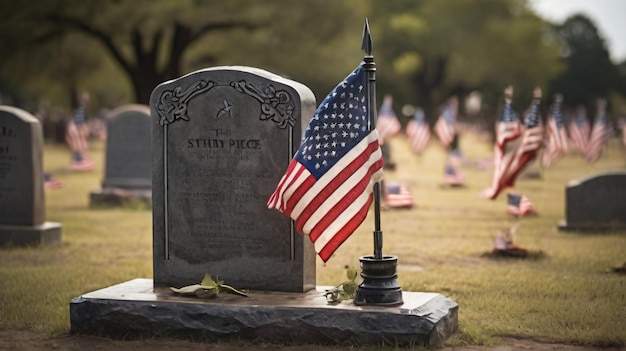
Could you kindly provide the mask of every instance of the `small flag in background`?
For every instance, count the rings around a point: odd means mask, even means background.
[[[410,146],[413,152],[419,155],[423,152],[427,145],[429,141],[431,136],[430,129],[428,123],[425,119],[425,115],[423,109],[418,107],[414,113],[412,119],[407,123],[406,133],[408,137]]]
[[[392,208],[405,208],[409,209],[414,206],[414,202],[413,197],[409,189],[405,186],[401,184],[391,183],[385,185],[384,190],[384,201],[385,207]]]
[[[58,179],[54,177],[49,173],[44,173],[44,178],[43,176],[44,182],[44,189],[48,190],[49,189],[55,189],[62,188],[63,186],[63,182]]]
[[[583,106],[579,106],[576,111],[576,115],[570,123],[568,129],[570,142],[569,144],[572,150],[584,155],[586,154],[587,146],[591,127],[587,118],[586,114],[586,110]]]
[[[560,158],[566,154],[568,148],[567,141],[567,137],[564,125],[564,121],[561,109],[562,96],[560,94],[556,96],[554,101],[550,108],[547,120],[546,133],[546,139],[545,146],[542,153],[541,162],[542,166],[546,168],[550,166],[552,162]]]
[[[445,166],[444,173],[444,183],[453,187],[460,187],[464,185],[465,181],[465,177],[463,173],[462,173],[452,165],[449,164]]]
[[[377,117],[376,128],[378,132],[381,146],[384,142],[384,141],[397,134],[401,130],[401,125],[393,109],[393,99],[391,95],[387,94],[384,98],[379,112]]]
[[[599,159],[606,143],[613,134],[612,128],[608,123],[606,112],[606,99],[598,99],[597,104],[597,114],[595,118],[589,139],[586,155],[586,159],[588,163],[594,163]]]
[[[518,138],[521,134],[522,127],[516,112],[514,110],[512,105],[513,91],[513,86],[508,86],[504,92],[504,103],[500,118],[496,123],[495,129],[496,137],[496,146],[501,153],[504,154],[504,149],[509,142]]]
[[[507,187],[513,187],[518,174],[532,161],[535,159],[543,144],[543,128],[541,124],[539,113],[539,106],[541,98],[541,89],[537,87],[534,91],[534,96],[524,121],[525,128],[522,134],[521,143],[513,150],[505,155],[503,161],[505,165],[505,171],[499,183],[498,189],[496,193]]]
[[[454,139],[456,132],[456,121],[458,110],[458,98],[454,96],[450,98],[441,114],[438,119],[434,127],[434,129],[440,141],[445,148],[448,148]]]
[[[531,214],[536,214],[536,213],[531,202],[526,196],[519,193],[507,193],[507,213],[508,213],[514,216],[520,217]]]
[[[541,125],[539,115],[539,105],[541,98],[541,89],[537,87],[534,91],[534,96],[525,118],[525,126],[519,143],[505,152],[501,159],[496,166],[494,177],[491,188],[486,190],[483,195],[494,200],[503,189],[513,186],[518,175],[528,164],[535,159],[543,143],[543,128]]]
[[[499,119],[496,123],[495,128],[494,161],[493,160],[494,172],[491,186],[482,192],[482,196],[493,199],[497,196],[498,184],[504,174],[506,165],[503,161],[504,156],[508,145],[520,137],[522,128],[521,124],[512,106],[513,92],[513,86],[507,86],[504,91],[504,104]]]
[[[277,210],[295,221],[296,230],[300,233],[309,235],[320,258],[326,262],[337,248],[353,233],[366,217],[373,198],[373,185],[383,178],[383,161],[376,130],[368,130],[368,122],[366,84],[364,69],[362,63],[322,101],[306,129],[301,145],[267,204],[268,208]]]

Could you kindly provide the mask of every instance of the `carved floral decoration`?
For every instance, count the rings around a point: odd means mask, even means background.
[[[288,126],[295,127],[295,120],[293,116],[294,106],[291,101],[290,95],[284,90],[276,90],[274,86],[270,85],[261,90],[245,80],[241,80],[237,82],[231,82],[230,86],[241,93],[245,94],[254,98],[259,101],[261,105],[261,109],[259,118],[263,121],[271,120],[277,124],[279,128],[283,129]],[[163,127],[180,119],[188,121],[187,109],[189,101],[194,97],[209,90],[219,85],[215,82],[202,80],[193,84],[185,90],[179,86],[171,90],[167,90],[161,94],[157,108],[157,112],[160,118],[158,123]]]

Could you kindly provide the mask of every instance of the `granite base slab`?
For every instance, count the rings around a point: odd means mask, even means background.
[[[150,208],[152,205],[151,189],[131,189],[109,188],[92,190],[89,195],[89,207],[93,209],[98,208],[123,207],[132,207],[143,206]]]
[[[417,345],[439,346],[458,329],[458,304],[438,293],[420,292],[403,292],[403,304],[396,307],[358,306],[349,301],[333,304],[327,302],[323,292],[330,287],[320,287],[305,293],[296,293],[253,291],[246,297],[222,293],[215,299],[202,299],[183,297],[174,294],[167,288],[154,288],[152,279],[135,279],[130,281],[85,294],[72,300],[70,304],[71,329],[73,333],[96,335],[119,339],[171,337],[210,342],[231,338],[242,340],[297,344],[339,344],[362,345],[370,344]]]
[[[575,232],[621,232],[626,231],[626,223],[622,222],[600,223],[569,223],[565,220],[560,220],[557,225],[558,231]]]
[[[15,246],[37,245],[41,244],[45,245],[61,243],[62,227],[60,223],[52,222],[44,222],[43,224],[35,226],[13,225],[0,225],[0,246],[6,245]]]

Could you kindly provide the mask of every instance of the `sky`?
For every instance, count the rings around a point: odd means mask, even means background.
[[[542,17],[552,22],[561,23],[570,16],[579,13],[581,13],[591,19],[598,29],[600,35],[605,41],[610,52],[611,58],[614,63],[620,63],[626,59],[626,0],[530,0],[531,7]]]

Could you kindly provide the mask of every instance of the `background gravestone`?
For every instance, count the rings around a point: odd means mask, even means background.
[[[583,179],[568,182],[566,189],[566,220],[559,222],[559,229],[566,230],[597,230],[626,229],[626,171],[616,171],[600,173]]]
[[[102,182],[102,189],[91,192],[90,197],[90,206],[95,207],[101,205],[122,205],[142,201],[151,204],[151,186],[152,176],[151,153],[150,108],[146,105],[126,105],[117,108],[109,113],[106,121],[107,129],[107,135],[104,178]]]
[[[269,291],[304,292],[315,287],[315,253],[309,238],[295,233],[291,220],[279,213],[266,208],[266,203],[280,180],[300,144],[302,134],[316,108],[314,95],[306,86],[259,69],[247,67],[217,67],[194,72],[178,79],[161,84],[153,91],[150,102],[152,127],[154,285],[177,287],[199,283],[206,273],[237,288]]]
[[[43,147],[43,138],[41,126],[38,120],[27,112],[17,108],[6,106],[0,106],[0,244],[20,245],[41,243],[46,244],[60,242],[61,236],[61,227],[59,223],[45,222],[45,216],[43,165],[42,159]]]

